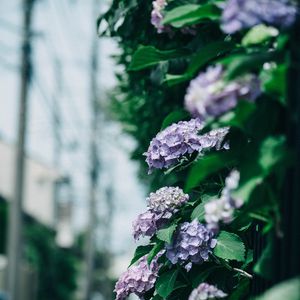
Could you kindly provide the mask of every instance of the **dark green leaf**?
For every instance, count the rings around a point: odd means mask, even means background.
[[[173,234],[177,226],[177,224],[173,224],[169,226],[169,227],[158,230],[156,235],[158,239],[165,242],[169,244],[171,243]]]
[[[161,250],[164,248],[164,243],[160,241],[159,242],[155,244],[155,245],[152,249],[148,255],[147,260],[147,261],[149,265],[153,259],[160,251]]]
[[[229,300],[236,300],[245,299],[245,295],[247,295],[249,291],[250,282],[249,279],[245,278],[244,277],[234,289],[232,293],[230,295],[228,299]]]
[[[179,75],[175,75],[167,74],[164,81],[170,86],[183,82],[192,78],[196,75],[200,68],[201,68],[213,59],[225,53],[235,47],[235,43],[224,41],[216,41],[202,47],[199,52],[192,56],[187,71],[183,74]]]
[[[176,280],[178,275],[178,270],[174,270],[174,269],[166,272],[159,276],[156,282],[156,283],[155,287],[158,294],[165,299],[167,297],[171,294],[174,289]]]
[[[162,23],[166,24],[170,24],[174,27],[179,28],[184,26],[196,24],[205,20],[215,20],[219,19],[220,15],[220,9],[213,4],[198,5],[189,4],[177,7],[172,10],[167,12]]]
[[[219,266],[210,266],[209,268],[193,277],[192,280],[192,284],[193,288],[199,287],[198,286],[199,284],[206,281],[208,277],[214,273],[217,270],[223,267]]]
[[[280,65],[274,65],[276,66],[271,65],[268,69],[262,71],[260,75],[260,78],[262,82],[262,87],[263,91],[271,95],[275,96],[275,98],[279,100],[282,104],[285,104],[286,89],[287,67],[286,65],[282,64]]]
[[[189,173],[186,181],[185,190],[187,192],[198,185],[198,184],[208,176],[226,167],[230,166],[234,163],[235,159],[232,153],[228,151],[224,151],[226,152],[221,152],[217,153],[209,154],[199,158],[194,164],[191,169]]]
[[[135,251],[134,256],[131,261],[129,266],[131,266],[133,264],[143,256],[147,254],[152,250],[153,246],[154,245],[147,245],[145,246],[138,246]]]
[[[255,148],[259,148],[259,151],[257,153],[253,153],[252,159],[245,161],[245,163],[241,165],[240,169],[241,173],[241,179],[240,184],[236,191],[233,192],[233,196],[241,199],[245,202],[247,202],[255,188],[263,182],[264,178],[268,176],[274,169],[274,168],[280,164],[283,164],[287,154],[285,146],[285,138],[282,136],[275,137],[269,137],[264,140],[259,146],[255,145]]]
[[[135,71],[140,70],[156,65],[161,62],[169,60],[175,58],[187,55],[187,51],[182,49],[170,50],[159,50],[152,46],[140,46],[133,55],[132,60],[129,66],[128,70],[131,71]]]
[[[227,126],[240,128],[242,130],[246,130],[246,128],[247,120],[251,117],[254,112],[256,107],[255,104],[248,101],[246,101],[240,100],[238,104],[234,110],[227,113],[218,119],[212,121],[211,124],[206,125],[209,126],[213,128],[218,128],[225,127]]]
[[[271,52],[262,52],[250,54],[238,54],[227,57],[219,62],[227,66],[226,77],[229,80],[231,80],[238,76],[242,75],[246,73],[252,72],[260,69],[265,62],[273,61],[277,59],[280,54],[275,51]]]
[[[167,116],[164,120],[162,124],[161,129],[162,130],[174,123],[176,123],[188,117],[189,115],[186,111],[180,110],[176,110],[167,115]]]
[[[213,252],[217,257],[224,259],[240,261],[244,261],[245,259],[245,247],[242,241],[238,235],[224,231],[221,231],[218,237],[217,238],[217,244]]]
[[[217,197],[215,196],[206,195],[206,197],[201,196],[201,203],[195,207],[191,215],[191,220],[197,219],[198,221],[202,222],[204,219],[205,211],[204,207],[206,203],[213,199]]]
[[[270,239],[265,249],[264,249],[262,254],[257,263],[254,265],[253,270],[255,273],[266,279],[267,279],[271,280],[274,276],[274,272],[276,272],[276,268],[274,267],[273,260],[274,249],[273,248],[273,243]]]

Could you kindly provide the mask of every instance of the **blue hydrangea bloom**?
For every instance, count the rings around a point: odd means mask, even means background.
[[[258,79],[255,75],[249,74],[240,77],[227,83],[224,79],[224,71],[221,65],[216,65],[207,69],[206,72],[201,73],[194,79],[190,83],[185,98],[185,107],[193,116],[204,120],[210,117],[217,117],[227,112],[236,106],[239,100],[243,99],[252,102],[258,97],[261,92],[260,87],[260,83]]]
[[[228,0],[225,5],[222,16],[222,28],[224,32],[231,34],[245,28],[250,28],[256,25],[264,23],[270,25],[280,28],[285,28],[291,26],[295,20],[297,11],[296,1],[288,0]]]
[[[217,299],[224,298],[228,295],[227,294],[217,288],[216,286],[208,284],[209,283],[202,283],[195,289],[194,289],[190,295],[188,300],[202,300]]]
[[[199,220],[194,220],[191,222],[185,222],[180,225],[174,236],[173,241],[171,244],[166,245],[166,256],[171,262],[173,264],[179,263],[185,266],[186,269],[189,270],[193,263],[200,264],[209,259],[209,255],[212,251],[212,250],[216,245],[217,241],[213,237],[214,233],[208,229],[202,224],[197,221]]]
[[[125,300],[131,294],[135,294],[142,299],[143,295],[148,291],[153,288],[155,283],[158,276],[158,272],[161,266],[158,262],[158,258],[164,253],[160,252],[152,261],[150,265],[148,264],[146,255],[141,258],[138,262],[127,269],[120,277],[115,286],[115,291],[117,295],[115,300]]]
[[[144,155],[146,156],[146,161],[149,167],[149,173],[154,169],[159,169],[168,168],[178,163],[181,158],[188,156],[195,152],[202,153],[207,150],[215,148],[219,151],[222,147],[227,148],[229,144],[222,144],[229,130],[228,127],[213,130],[203,135],[198,135],[198,133],[203,127],[203,123],[198,119],[192,119],[189,121],[181,121],[178,123],[173,124],[157,134],[157,135],[150,143],[148,150]]]
[[[188,201],[189,197],[187,194],[184,194],[183,190],[178,187],[163,187],[153,193],[150,193],[149,197],[146,199],[147,203],[147,211],[139,215],[133,223],[133,235],[135,240],[137,240],[141,237],[146,237],[144,236],[152,237],[157,231],[163,227],[172,216],[173,214],[177,212],[179,207],[183,204]]]

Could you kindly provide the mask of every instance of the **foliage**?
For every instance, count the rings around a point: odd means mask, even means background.
[[[233,35],[224,34],[220,28],[220,0],[177,0],[169,1],[164,16],[163,24],[169,28],[168,32],[158,34],[150,22],[152,5],[151,1],[133,0],[114,0],[109,10],[99,18],[100,34],[116,38],[122,52],[116,59],[126,72],[115,74],[120,81],[117,88],[112,95],[112,109],[127,131],[137,140],[137,146],[131,157],[140,161],[142,178],[149,184],[149,189],[153,190],[165,185],[177,185],[190,194],[190,199],[169,222],[152,237],[149,245],[138,247],[132,264],[149,252],[148,262],[166,245],[171,243],[179,224],[196,219],[205,224],[205,204],[220,195],[227,176],[232,169],[237,169],[240,173],[240,183],[231,196],[241,200],[242,206],[236,211],[233,222],[226,224],[220,224],[221,230],[216,236],[217,244],[209,261],[199,265],[194,264],[189,273],[179,265],[172,265],[164,255],[160,259],[162,265],[155,289],[147,292],[144,299],[187,299],[192,289],[202,282],[207,281],[211,284],[215,284],[229,295],[228,299],[249,299],[249,286],[255,271],[259,276],[272,275],[267,270],[272,262],[265,259],[270,251],[273,235],[279,232],[280,217],[279,204],[282,187],[282,179],[293,158],[293,153],[286,143],[286,129],[284,123],[287,118],[286,101],[286,76],[289,65],[289,30],[283,31],[261,24],[247,30],[242,30]],[[206,72],[206,67],[221,64],[225,73],[225,85],[251,73],[257,76],[261,83],[261,94],[255,102],[242,99],[236,106],[219,116],[205,120],[204,132],[227,126],[231,127],[229,135],[230,149],[191,156],[178,162],[178,165],[164,173],[159,170],[148,176],[143,154],[147,149],[151,140],[159,131],[176,122],[192,118],[185,112],[183,102],[189,82],[200,72]],[[261,257],[252,263],[253,253],[248,239],[257,223],[262,224],[263,229],[260,234],[269,236],[266,249],[263,253],[255,253],[254,257]]]
[[[37,272],[38,284],[37,298],[47,300],[63,300],[74,299],[74,293],[76,288],[78,257],[73,253],[72,249],[62,249],[57,246],[55,240],[55,232],[52,230],[38,223],[33,219],[28,216],[24,216],[25,225],[24,227],[25,231],[24,234],[25,246],[24,253],[27,263]],[[5,200],[1,198],[0,201],[0,209],[1,231],[6,232],[6,224],[8,210],[8,206]],[[0,246],[0,253],[5,253],[6,245],[4,235],[1,234]]]

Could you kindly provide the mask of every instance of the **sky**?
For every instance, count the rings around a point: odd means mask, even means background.
[[[54,166],[60,160],[60,170],[65,174],[71,175],[73,186],[73,196],[74,210],[73,221],[74,229],[78,232],[85,228],[88,219],[87,210],[88,199],[89,133],[91,113],[90,106],[90,57],[92,40],[96,38],[96,16],[106,10],[109,1],[100,0],[97,11],[93,10],[93,0],[44,0],[35,2],[33,28],[33,48],[32,52],[33,72],[29,100],[29,118],[27,136],[27,155],[50,166]],[[118,274],[126,266],[135,246],[131,237],[131,222],[145,207],[145,190],[137,178],[137,165],[129,160],[129,155],[134,146],[134,140],[123,134],[120,124],[107,120],[102,123],[100,142],[101,168],[98,206],[99,224],[105,218],[107,207],[107,190],[112,191],[112,217],[110,241],[100,230],[98,243],[99,247],[110,245],[116,257],[116,262],[112,269],[113,275]],[[16,137],[19,83],[20,45],[22,28],[21,19],[22,8],[20,0],[0,0],[0,97],[1,101],[0,118],[0,137],[9,142],[15,143]],[[116,83],[114,73],[117,69],[111,56],[119,51],[112,40],[107,38],[99,40],[99,65],[98,84],[103,98],[106,91],[113,88]],[[62,143],[60,155],[55,147],[56,143],[55,134],[56,130],[60,134]],[[61,118],[61,126],[54,122],[53,111],[59,112]]]

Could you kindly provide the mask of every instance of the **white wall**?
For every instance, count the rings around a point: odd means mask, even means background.
[[[59,176],[58,172],[51,168],[39,162],[27,157],[26,162],[26,170],[25,195],[23,206],[26,213],[33,217],[43,224],[52,227],[55,225],[54,206],[54,182]],[[15,153],[14,146],[7,144],[0,140],[0,194],[10,201],[14,195],[14,167]]]

